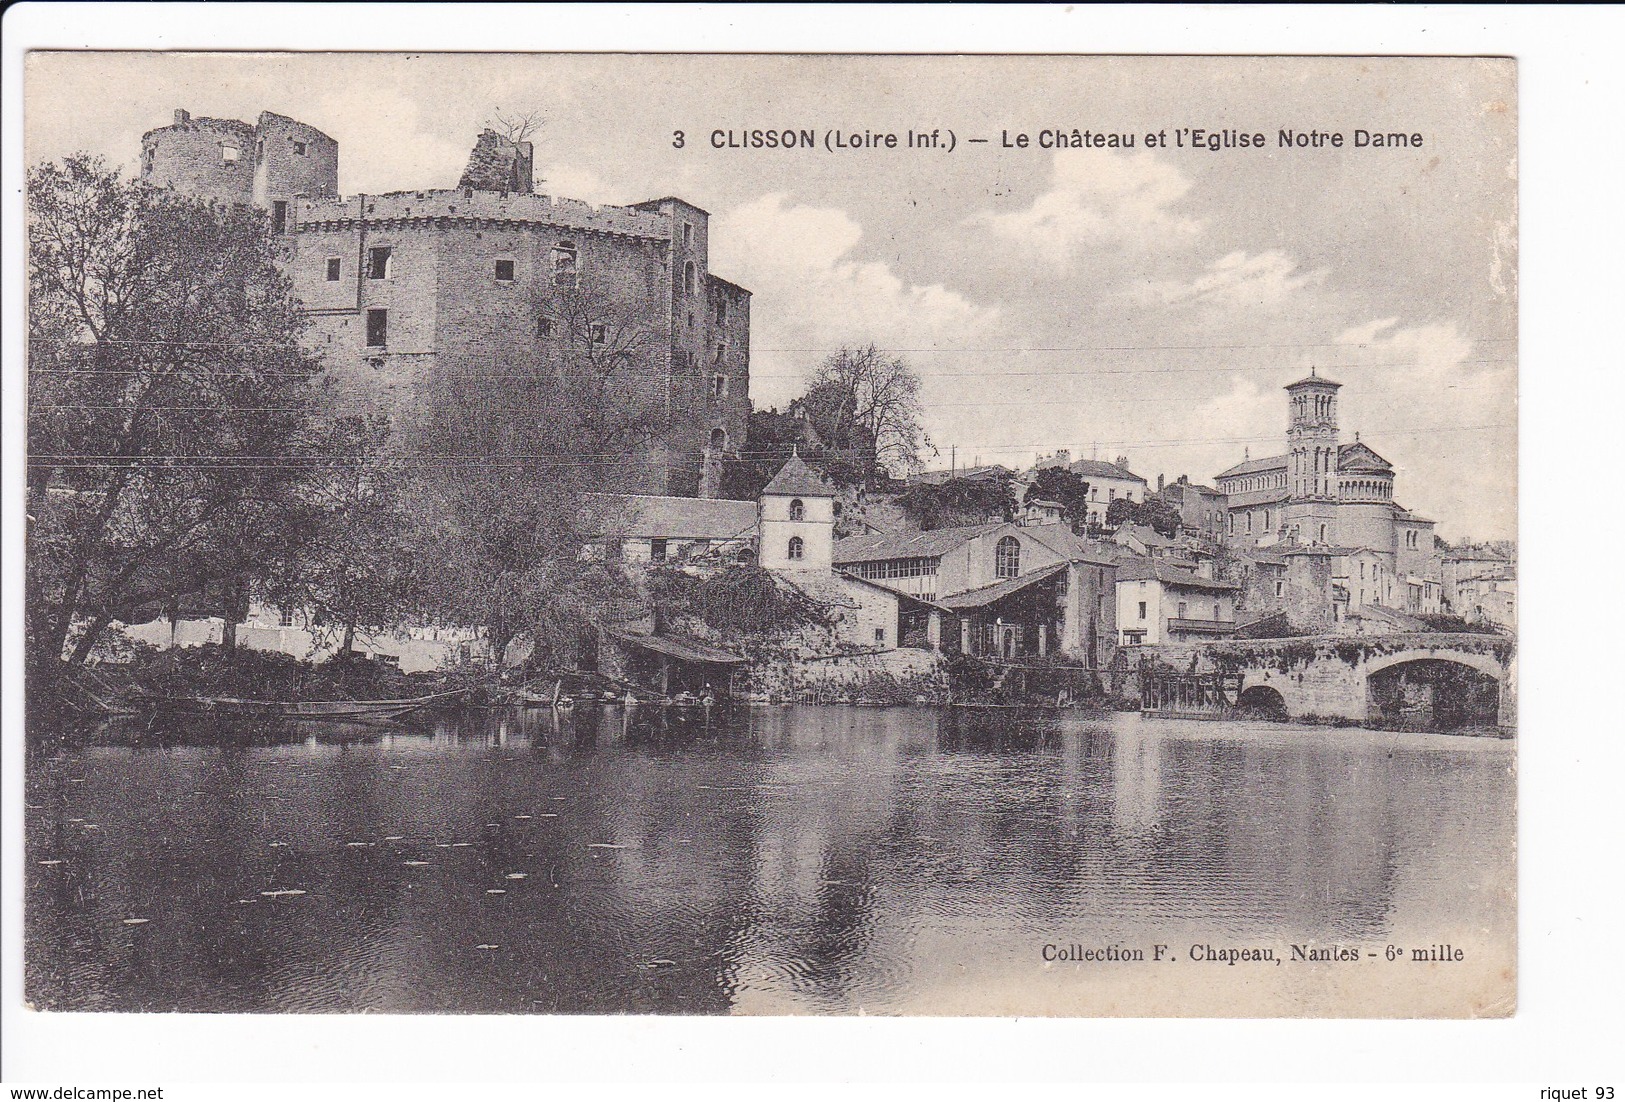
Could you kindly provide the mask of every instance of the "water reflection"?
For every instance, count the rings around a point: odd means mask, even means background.
[[[1096,1009],[1097,978],[1065,986],[1037,957],[1044,941],[1372,941],[1490,929],[1495,951],[1511,952],[1511,744],[1434,736],[954,709],[748,709],[670,725],[611,709],[463,711],[404,729],[212,728],[126,724],[28,761],[27,992],[36,1005],[58,1009],[717,1013]]]

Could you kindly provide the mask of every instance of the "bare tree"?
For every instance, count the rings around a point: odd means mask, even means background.
[[[507,112],[497,106],[488,126],[515,144],[524,142],[541,129],[546,120],[539,108]]]
[[[920,379],[904,360],[870,345],[856,349],[843,348],[825,359],[812,374],[802,405],[818,432],[831,447],[859,462],[866,480],[893,469],[911,470],[919,466],[922,450],[931,447],[921,425]]]

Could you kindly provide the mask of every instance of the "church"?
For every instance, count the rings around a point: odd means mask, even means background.
[[[1340,442],[1337,403],[1341,384],[1320,376],[1312,367],[1309,376],[1287,385],[1289,416],[1285,454],[1243,461],[1216,476],[1215,485],[1227,498],[1226,542],[1244,547],[1266,547],[1282,544],[1368,550],[1382,557],[1398,577],[1438,577],[1432,522],[1404,508],[1394,500],[1394,469],[1391,463],[1357,436],[1352,443]]]

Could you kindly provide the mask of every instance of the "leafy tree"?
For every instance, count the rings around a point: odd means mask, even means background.
[[[1042,468],[1038,471],[1023,497],[1023,504],[1029,504],[1038,500],[1055,501],[1063,507],[1065,517],[1075,530],[1087,523],[1089,484],[1080,476],[1064,467],[1057,466]]]
[[[1009,520],[1015,513],[1015,495],[1012,474],[996,477],[958,478],[936,484],[916,483],[901,496],[898,503],[911,522],[923,530]]]
[[[411,620],[418,604],[418,575],[425,561],[412,545],[413,524],[406,510],[406,483],[402,466],[386,454],[390,428],[384,418],[337,418],[315,449],[318,460],[301,489],[301,497],[316,512],[308,539],[273,559],[263,592],[281,607],[305,609],[319,645],[336,645],[341,655],[350,656],[357,631],[381,632],[397,628]]]
[[[100,160],[83,154],[32,169],[27,180],[29,268],[28,431],[29,435],[27,629],[29,652],[47,678],[60,660],[82,664],[116,618],[134,606],[203,591],[225,592],[232,607],[270,552],[300,542],[310,520],[297,495],[312,431],[319,363],[298,344],[304,321],[290,285],[277,268],[273,240],[262,212],[209,205],[123,180]]]
[[[903,359],[880,351],[873,344],[857,349],[842,348],[824,360],[813,373],[800,404],[830,450],[850,456],[865,483],[892,470],[910,471],[919,468],[922,450],[931,447],[921,425],[920,379]]]
[[[1116,499],[1107,506],[1106,526],[1116,528],[1128,524],[1146,525],[1169,539],[1176,538],[1181,530],[1183,522],[1182,516],[1176,507],[1155,497],[1149,497],[1145,502],[1135,502],[1126,498]]]
[[[792,455],[797,454],[821,472],[838,490],[861,486],[868,476],[864,465],[848,453],[826,447],[820,438],[807,432],[807,424],[800,417],[774,410],[752,412],[748,424],[746,443],[739,456],[724,460],[721,496],[736,500],[756,500],[765,486]]]
[[[426,615],[440,623],[479,626],[499,663],[512,641],[532,641],[538,662],[574,666],[582,639],[607,617],[619,615],[630,591],[615,565],[584,562],[584,546],[603,531],[602,520],[582,506],[582,495],[648,462],[644,448],[666,429],[663,390],[650,384],[669,349],[632,306],[621,304],[592,285],[576,287],[573,274],[539,296],[535,315],[548,321],[549,333],[532,357],[508,360],[501,371],[447,373],[432,404],[432,420],[413,452],[420,472],[411,485],[409,511],[419,519],[413,538],[425,565],[417,585]]]

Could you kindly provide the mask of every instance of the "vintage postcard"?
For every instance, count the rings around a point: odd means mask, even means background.
[[[1498,58],[35,52],[27,57],[27,678],[24,995],[33,1012],[1500,1017],[1516,1008],[1517,392],[1517,64]]]

